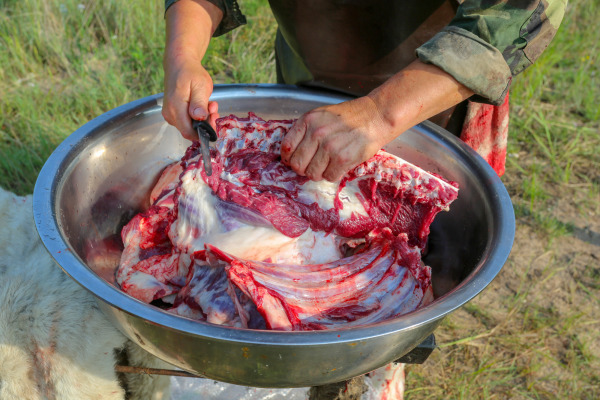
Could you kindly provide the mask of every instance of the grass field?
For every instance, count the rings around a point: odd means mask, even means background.
[[[407,367],[407,399],[599,399],[600,395],[600,43],[600,0],[572,0],[558,35],[536,64],[515,80],[511,94],[511,118],[507,172],[503,179],[515,206],[518,227],[514,250],[499,276],[482,294],[446,319],[436,333],[440,347],[423,365]],[[66,0],[21,0],[0,2],[0,186],[20,194],[31,194],[38,171],[55,146],[83,123],[121,104],[162,91],[163,9],[162,1],[123,1],[85,2]],[[275,25],[265,0],[247,0],[239,2],[248,18],[248,25],[211,42],[207,65],[217,83],[242,82],[275,82],[273,47]]]

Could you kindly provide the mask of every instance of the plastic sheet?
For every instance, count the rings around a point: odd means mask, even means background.
[[[171,377],[171,400],[227,400],[231,399],[248,400],[304,400],[308,399],[308,392],[309,388],[296,388],[276,389],[248,387],[230,384],[207,379],[178,377]]]
[[[233,399],[246,400],[307,400],[310,388],[294,388],[276,389],[247,387],[220,382],[208,379],[197,378],[171,377],[171,383],[172,389],[171,400],[229,400]],[[365,375],[364,382],[367,389],[360,400],[374,400],[387,399],[402,400],[404,390],[404,364],[390,364]]]

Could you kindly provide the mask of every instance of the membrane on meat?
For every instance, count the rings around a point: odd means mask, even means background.
[[[131,220],[122,230],[124,249],[116,276],[122,290],[139,300],[149,303],[160,300],[171,313],[216,324],[254,329],[301,330],[329,329],[373,323],[405,314],[432,301],[431,269],[420,261],[431,223],[438,212],[447,209],[458,193],[457,185],[383,151],[350,171],[338,182],[312,181],[297,174],[280,161],[280,141],[293,124],[292,120],[266,121],[249,112],[248,118],[228,116],[217,121],[218,140],[211,150],[212,176],[205,175],[198,142],[191,144],[181,161],[167,166],[150,195],[151,207]]]

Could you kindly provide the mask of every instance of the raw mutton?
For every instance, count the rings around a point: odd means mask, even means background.
[[[169,310],[182,316],[230,326],[287,330],[313,330],[365,324],[380,321],[410,312],[432,300],[431,270],[421,262],[421,252],[425,247],[430,225],[437,213],[447,209],[458,193],[457,185],[382,151],[344,176],[340,182],[315,182],[298,175],[281,162],[279,143],[294,121],[265,121],[250,113],[247,118],[228,117],[217,120],[218,141],[211,151],[213,175],[205,174],[197,142],[189,147],[182,160],[167,167],[151,194],[151,207],[131,220],[121,232],[125,247],[117,274],[117,281],[125,292],[147,303],[158,300],[171,305]]]

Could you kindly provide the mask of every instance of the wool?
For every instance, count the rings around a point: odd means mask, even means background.
[[[36,400],[49,399],[82,400],[89,399],[116,400],[129,399],[167,399],[169,395],[169,379],[165,377],[151,377],[146,375],[135,377],[125,376],[126,390],[122,387],[114,369],[117,352],[126,350],[130,364],[165,368],[165,364],[138,347],[113,327],[100,310],[93,295],[81,287],[61,270],[54,262],[39,239],[33,220],[31,196],[17,196],[0,188],[0,399]]]
[[[19,197],[0,188],[0,400],[43,400],[48,399],[71,400],[166,400],[170,398],[170,379],[165,376],[141,374],[124,374],[117,376],[114,369],[115,363],[127,361],[127,365],[169,369],[173,367],[146,352],[115,329],[99,309],[94,297],[64,273],[54,262],[39,239],[33,220],[31,196]],[[404,381],[403,365],[389,365],[355,380],[356,387],[345,382],[336,385],[339,390],[326,394],[328,387],[312,388],[312,398],[371,399],[401,399]],[[287,398],[306,397],[309,389],[268,389],[245,388],[203,379],[179,378],[179,388],[174,395],[187,398],[194,397],[227,399],[222,394],[235,389],[248,399]]]

